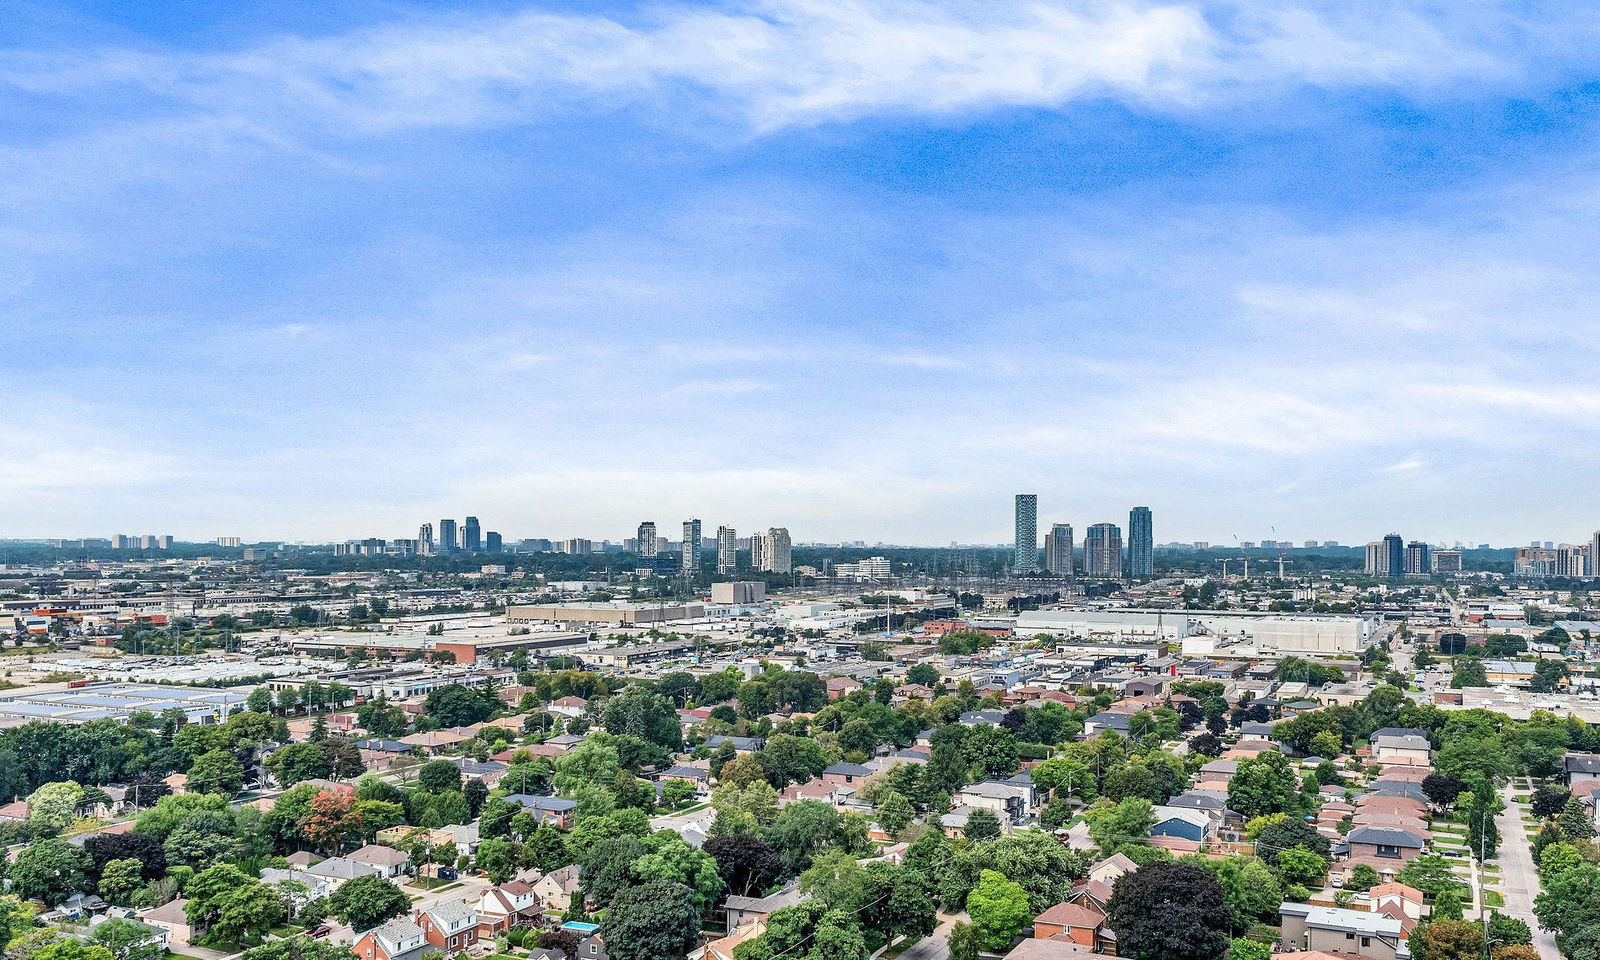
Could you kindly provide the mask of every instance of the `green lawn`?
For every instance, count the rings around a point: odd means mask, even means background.
[[[1484,902],[1486,906],[1493,907],[1504,906],[1504,898],[1502,894],[1496,891],[1490,890],[1484,891]]]

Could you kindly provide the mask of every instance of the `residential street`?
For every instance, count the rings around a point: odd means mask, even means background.
[[[939,924],[933,933],[902,951],[896,960],[947,960],[949,953],[948,937],[956,918],[941,915]]]
[[[1528,813],[1528,805],[1517,800],[1509,786],[1500,793],[1506,809],[1495,818],[1501,839],[1499,862],[1502,871],[1501,884],[1506,902],[1501,912],[1526,922],[1534,932],[1534,944],[1543,960],[1561,960],[1552,935],[1539,928],[1533,913],[1533,901],[1540,888],[1529,841],[1521,818]]]

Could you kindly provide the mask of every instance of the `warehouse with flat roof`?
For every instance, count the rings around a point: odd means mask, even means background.
[[[216,723],[233,712],[243,710],[247,695],[243,692],[214,688],[115,682],[105,682],[53,691],[0,696],[0,726],[17,726],[34,720],[77,724],[108,718],[124,724],[136,713],[160,714],[169,710],[180,710],[190,723]]]

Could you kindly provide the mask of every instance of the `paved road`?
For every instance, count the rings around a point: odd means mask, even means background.
[[[897,960],[946,960],[949,956],[949,939],[950,930],[955,921],[955,917],[941,916],[939,924],[933,933],[902,951]]]
[[[1540,888],[1529,841],[1521,818],[1528,813],[1528,806],[1516,800],[1509,786],[1501,790],[1506,809],[1495,818],[1500,836],[1499,860],[1505,904],[1501,912],[1526,922],[1534,932],[1534,944],[1543,960],[1561,960],[1552,935],[1539,927],[1533,912],[1533,901]]]

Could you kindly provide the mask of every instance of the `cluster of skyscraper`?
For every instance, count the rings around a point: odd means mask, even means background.
[[[749,540],[750,563],[748,570],[786,574],[792,572],[792,553],[790,536],[787,528],[773,527],[763,533],[753,533]],[[687,579],[696,579],[702,571],[702,522],[699,518],[683,521],[679,563],[680,574]],[[730,574],[739,571],[739,539],[735,528],[724,525],[718,527],[715,545],[717,574]],[[653,521],[645,521],[638,525],[635,543],[637,552],[641,559],[654,560],[663,553],[663,542]]]
[[[1153,575],[1153,522],[1151,510],[1144,506],[1136,506],[1130,511],[1128,527],[1128,544],[1125,556],[1121,529],[1115,523],[1097,523],[1088,528],[1084,539],[1082,572],[1086,577],[1119,579],[1125,576],[1141,577]],[[1015,530],[1013,572],[1019,576],[1040,570],[1036,494],[1018,494],[1015,498]],[[1052,525],[1045,542],[1044,571],[1057,576],[1073,578],[1077,569],[1071,524],[1057,523]]]
[[[417,552],[421,554],[488,553],[498,553],[503,551],[503,540],[500,533],[491,530],[483,534],[478,517],[469,516],[458,526],[456,519],[440,519],[436,539],[434,526],[430,523],[421,524],[417,541]]]

